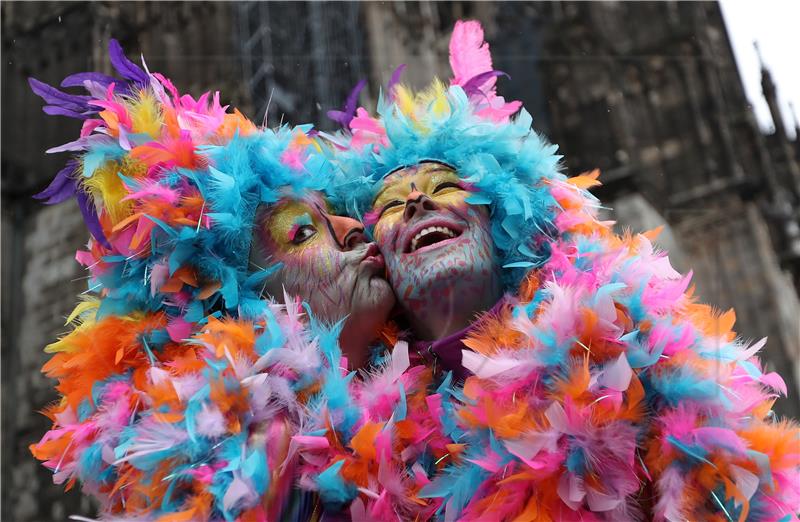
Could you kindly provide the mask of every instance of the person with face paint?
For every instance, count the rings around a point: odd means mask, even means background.
[[[385,253],[390,281],[398,297],[403,313],[417,339],[416,352],[420,357],[441,361],[444,368],[456,372],[457,379],[465,376],[460,363],[462,345],[459,341],[466,337],[466,330],[479,313],[490,309],[498,302],[502,294],[500,269],[491,236],[488,206],[467,204],[469,189],[451,166],[435,161],[426,161],[410,167],[403,167],[388,174],[374,200],[372,211],[375,221],[374,235],[381,251]]]
[[[346,365],[338,344],[343,341],[352,364],[363,365],[365,349],[393,305],[393,295],[382,275],[382,258],[353,219],[338,217],[324,200],[331,181],[337,178],[325,146],[314,137],[311,127],[258,128],[240,114],[220,105],[218,93],[195,98],[180,94],[170,81],[129,61],[113,39],[109,55],[120,79],[97,73],[79,73],[66,78],[61,87],[84,87],[89,95],[73,95],[31,79],[32,90],[47,102],[46,112],[85,120],[79,140],[50,150],[78,153],[38,197],[52,204],[76,197],[92,239],[75,257],[89,270],[89,290],[68,320],[74,329],[46,349],[54,354],[42,370],[57,381],[62,399],[45,410],[54,425],[31,450],[68,488],[77,482],[99,502],[101,517],[117,520],[269,520],[305,518],[310,506],[295,488],[295,461],[289,458],[293,437],[308,420],[330,375],[338,379]]]
[[[362,368],[370,357],[369,344],[374,341],[380,328],[385,324],[394,304],[394,295],[385,278],[385,265],[383,257],[375,244],[367,241],[362,224],[354,219],[333,214],[322,194],[316,193],[299,200],[285,199],[263,208],[257,218],[251,260],[255,266],[267,266],[272,263],[279,263],[280,267],[264,284],[264,295],[280,296],[284,294],[301,297],[313,312],[316,319],[331,324],[344,320],[339,340],[340,344],[351,368]]]
[[[364,217],[386,259],[388,275],[413,336],[425,342],[398,343],[381,384],[400,393],[383,393],[377,407],[360,412],[367,419],[337,429],[323,450],[311,451],[306,474],[328,504],[345,506],[353,520],[795,520],[800,498],[800,455],[796,450],[798,427],[793,421],[777,421],[770,407],[787,386],[776,372],[765,372],[756,355],[765,341],[749,344],[732,333],[733,315],[697,303],[688,288],[691,277],[678,274],[652,244],[653,233],[619,236],[597,217],[598,202],[586,190],[597,184],[597,172],[568,178],[561,174],[556,149],[531,130],[531,115],[496,94],[497,77],[480,23],[457,22],[450,45],[450,60],[454,75],[448,87],[438,81],[419,95],[391,84],[374,117],[360,107],[343,120],[347,130],[335,137],[337,162],[347,175],[339,197]],[[466,377],[462,386],[452,384],[459,373]],[[434,421],[417,412],[427,407]],[[431,369],[446,370],[434,380]]]

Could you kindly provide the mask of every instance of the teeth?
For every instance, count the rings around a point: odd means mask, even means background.
[[[456,233],[452,230],[446,227],[441,227],[437,226],[435,227],[429,227],[425,228],[416,234],[412,240],[411,247],[411,252],[416,251],[419,240],[426,235],[430,233],[437,232],[443,233],[451,238],[456,237]]]

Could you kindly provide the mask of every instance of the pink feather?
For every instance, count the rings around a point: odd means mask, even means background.
[[[104,120],[93,119],[89,119],[91,120],[86,120],[82,126],[80,134],[81,138],[88,136],[98,127],[104,124]]]
[[[699,444],[705,448],[711,450],[720,447],[724,447],[737,453],[744,454],[747,448],[745,444],[739,436],[733,431],[729,429],[714,427],[701,427],[693,430],[693,434]]]
[[[477,75],[492,70],[492,60],[488,43],[484,42],[484,32],[480,23],[476,21],[457,21],[454,28],[449,45],[450,63],[454,76],[451,82],[452,85],[461,85]],[[496,79],[492,76],[480,89],[486,91],[494,86]]]
[[[768,386],[780,392],[783,396],[787,396],[788,392],[787,386],[784,380],[779,374],[775,372],[771,372],[760,377],[759,382]]]
[[[175,342],[179,342],[190,337],[192,329],[192,323],[188,322],[182,317],[175,317],[168,322],[167,331],[171,340]]]
[[[209,406],[204,403],[201,410],[196,417],[196,428],[198,433],[210,437],[218,437],[226,434],[226,425],[225,418],[216,406]]]
[[[585,486],[582,478],[570,472],[567,472],[561,475],[558,483],[557,492],[562,501],[573,510],[579,509],[586,494]]]
[[[683,511],[682,501],[685,484],[682,472],[675,466],[669,466],[661,475],[656,484],[659,495],[654,510],[654,520],[659,521],[665,521],[686,520]]]
[[[598,380],[599,384],[610,389],[622,392],[628,389],[633,373],[624,352],[616,360],[605,367]]]
[[[123,198],[123,201],[134,200],[138,200],[144,198],[150,198],[159,199],[171,205],[175,204],[178,201],[179,195],[177,191],[158,183],[151,183],[134,192]]]

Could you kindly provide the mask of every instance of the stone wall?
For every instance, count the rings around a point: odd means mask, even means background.
[[[73,256],[75,250],[85,242],[85,229],[81,215],[76,206],[63,205],[46,208],[18,221],[13,209],[3,208],[4,270],[8,270],[16,280],[3,282],[4,313],[3,376],[3,520],[63,520],[72,513],[91,513],[88,498],[82,499],[77,492],[63,494],[63,486],[53,485],[52,473],[40,466],[29,453],[28,446],[39,440],[51,422],[37,411],[56,399],[52,382],[39,371],[49,356],[43,351],[43,347],[54,341],[57,335],[66,331],[63,320],[75,305],[76,295],[85,290],[86,282]],[[7,295],[8,289],[21,286],[22,291],[14,296]],[[7,252],[5,241],[13,237],[14,245]],[[15,357],[6,356],[12,350]]]

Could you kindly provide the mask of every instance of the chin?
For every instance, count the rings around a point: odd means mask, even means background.
[[[359,286],[354,293],[353,301],[351,302],[350,319],[369,328],[380,328],[387,320],[395,304],[395,296],[387,280],[372,276],[369,280],[359,280]]]

